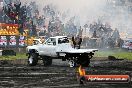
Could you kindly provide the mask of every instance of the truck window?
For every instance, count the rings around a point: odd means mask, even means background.
[[[62,38],[59,38],[58,40],[58,44],[67,43],[69,43],[69,39],[66,37]]]
[[[56,39],[54,38],[49,38],[46,42],[47,45],[56,45]]]
[[[35,45],[39,44],[39,41],[35,40],[33,40],[33,45]]]

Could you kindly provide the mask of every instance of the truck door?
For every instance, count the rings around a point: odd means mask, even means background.
[[[41,50],[42,48],[44,52],[42,52],[46,54],[44,55],[52,56],[56,56],[56,38],[50,38],[45,42],[44,46],[41,47]]]

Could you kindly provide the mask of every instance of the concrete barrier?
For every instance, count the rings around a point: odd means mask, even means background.
[[[8,55],[12,56],[16,56],[16,52],[13,50],[0,50],[0,56],[8,56]]]

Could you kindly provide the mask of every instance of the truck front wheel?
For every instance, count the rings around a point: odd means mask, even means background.
[[[28,63],[30,66],[34,66],[37,65],[38,59],[38,55],[35,53],[30,53],[28,57]]]

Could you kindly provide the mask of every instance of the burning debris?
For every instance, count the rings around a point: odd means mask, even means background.
[[[86,80],[85,76],[86,74],[85,68],[84,70],[81,65],[80,65],[78,69],[78,75],[79,83],[83,85]]]

